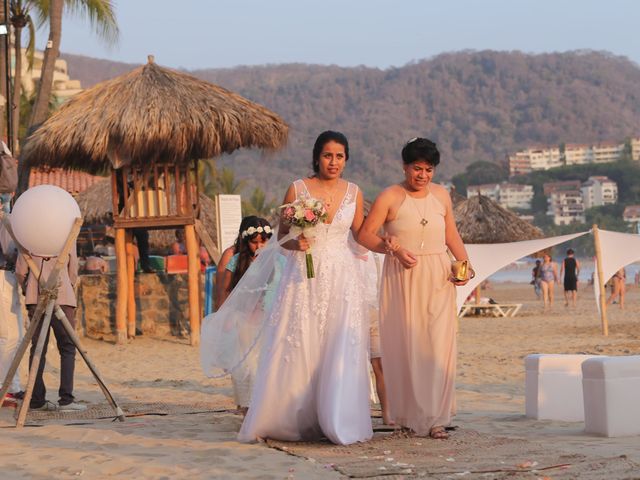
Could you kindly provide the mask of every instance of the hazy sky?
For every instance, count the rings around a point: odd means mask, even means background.
[[[117,0],[117,14],[121,35],[119,43],[110,49],[102,45],[86,23],[77,18],[64,17],[61,51],[127,62],[143,63],[148,53],[154,53],[159,64],[187,69],[296,62],[339,65],[398,66],[443,52],[467,49],[520,50],[533,53],[584,49],[605,50],[628,57],[640,64],[640,0],[470,0],[464,1],[400,0]],[[42,31],[39,38],[44,41],[47,32]]]

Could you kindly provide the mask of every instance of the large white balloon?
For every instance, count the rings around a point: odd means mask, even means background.
[[[69,235],[75,219],[81,216],[80,208],[74,198],[67,191],[52,185],[40,185],[29,189],[20,196],[13,207],[10,219],[12,228],[18,242],[30,253],[37,256],[50,257],[57,256],[61,251]]]

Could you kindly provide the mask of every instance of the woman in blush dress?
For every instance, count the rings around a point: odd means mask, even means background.
[[[434,143],[424,138],[417,138],[408,142],[402,150],[405,178],[403,182],[387,188],[376,199],[358,237],[362,245],[376,252],[387,253],[383,268],[380,296],[380,332],[383,367],[391,419],[397,424],[418,434],[440,439],[449,438],[445,428],[450,422],[455,406],[456,338],[456,285],[464,285],[468,280],[458,281],[452,277],[452,265],[446,248],[459,260],[469,260],[455,223],[450,196],[445,188],[431,182],[439,161],[439,153]],[[382,227],[387,238],[383,239],[378,233]]]
[[[279,225],[279,238],[287,256],[271,312],[267,318],[263,333],[262,348],[249,408],[238,437],[242,441],[253,441],[261,437],[292,441],[317,439],[324,436],[337,445],[369,440],[372,435],[369,402],[368,356],[369,312],[366,300],[364,280],[359,274],[358,260],[349,245],[350,233],[359,231],[363,218],[363,198],[358,186],[341,178],[349,153],[347,138],[339,132],[326,131],[317,138],[313,151],[313,178],[296,180],[289,188],[283,201],[288,204],[299,198],[315,198],[323,201],[328,212],[328,219],[315,228],[313,239],[300,235],[294,237],[285,223]],[[307,279],[305,253],[311,246],[316,278]]]

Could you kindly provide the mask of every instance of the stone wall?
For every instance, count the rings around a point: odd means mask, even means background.
[[[153,274],[136,274],[135,279],[136,307],[136,320],[137,334],[160,336],[178,336],[189,337],[188,309],[188,291],[187,274],[151,273]],[[76,314],[79,329],[82,328],[86,336],[97,339],[114,340],[116,331],[115,322],[116,296],[116,274],[111,274],[82,275],[78,290],[78,308]],[[203,292],[203,279],[201,274],[201,292]],[[203,298],[201,294],[201,307],[203,304]]]

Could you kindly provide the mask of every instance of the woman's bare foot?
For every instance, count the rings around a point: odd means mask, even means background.
[[[395,421],[391,418],[389,413],[386,409],[382,409],[382,416],[383,424],[390,426],[394,426],[396,425]]]
[[[448,434],[443,426],[433,426],[429,432],[429,436],[434,439],[440,439],[444,440],[449,438],[449,434]]]

